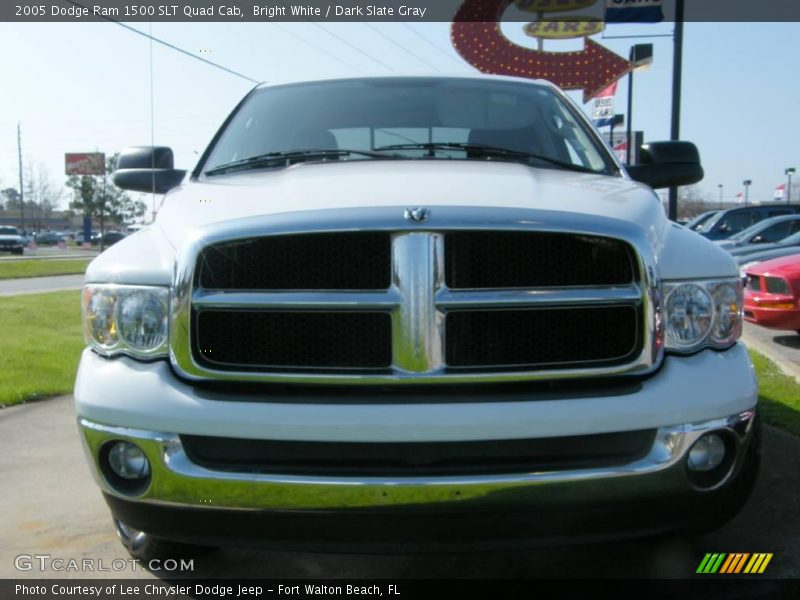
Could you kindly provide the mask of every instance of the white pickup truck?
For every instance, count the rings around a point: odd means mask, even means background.
[[[135,147],[123,153],[113,180],[124,189],[166,193],[154,226],[133,234],[93,260],[87,271],[82,303],[86,340],[75,387],[77,417],[89,460],[123,542],[134,557],[147,558],[205,546],[252,544],[285,548],[442,549],[492,547],[717,527],[738,512],[753,486],[759,461],[756,381],[741,336],[742,286],[733,260],[708,240],[667,220],[653,188],[694,183],[704,175],[695,146],[663,141],[643,147],[641,164],[625,170],[577,107],[561,91],[546,83],[503,77],[396,77],[392,76],[258,86],[235,108],[191,173],[175,169],[169,148]]]

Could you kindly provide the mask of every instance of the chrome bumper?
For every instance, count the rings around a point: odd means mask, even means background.
[[[671,494],[702,493],[722,487],[737,474],[753,434],[754,409],[715,420],[659,428],[650,452],[642,459],[618,467],[478,476],[406,477],[314,477],[224,472],[201,467],[189,461],[178,435],[101,425],[84,419],[78,419],[84,443],[97,482],[104,492],[120,499],[137,503],[232,509],[322,511],[360,509],[420,510],[449,511],[475,507],[488,508],[567,506],[591,505],[597,502],[639,501]],[[701,490],[693,487],[686,475],[685,458],[694,441],[709,431],[726,431],[735,442],[735,459],[728,473],[713,489]],[[146,489],[135,496],[121,493],[106,480],[99,462],[103,445],[112,440],[125,440],[135,443],[144,451],[151,464],[151,479]]]

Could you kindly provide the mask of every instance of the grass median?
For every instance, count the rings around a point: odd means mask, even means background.
[[[0,297],[0,407],[72,392],[81,350],[84,345],[81,328],[80,305],[81,291],[66,291],[49,293]]]
[[[759,410],[764,422],[784,430],[800,437],[800,384],[793,378],[783,373],[773,361],[750,349],[750,353],[759,381]]]
[[[0,406],[6,406],[57,395],[71,393],[83,343],[80,314],[80,290],[29,295],[0,297]],[[800,436],[800,384],[792,378],[782,373],[773,362],[751,349],[750,353],[759,379],[760,411],[765,422]]]
[[[90,259],[70,259],[68,260],[32,259],[30,260],[0,261],[0,280],[5,279],[25,278],[47,276],[77,274],[84,274]]]

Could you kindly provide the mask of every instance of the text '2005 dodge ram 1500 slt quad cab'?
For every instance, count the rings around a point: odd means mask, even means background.
[[[709,241],[667,220],[653,188],[692,183],[703,178],[697,148],[686,142],[659,142],[643,147],[641,164],[624,169],[573,102],[550,84],[503,77],[364,77],[257,87],[236,107],[190,174],[175,169],[170,148],[137,146],[122,153],[114,178],[118,187],[166,194],[154,225],[130,236],[94,260],[87,271],[82,300],[86,339],[75,390],[78,421],[89,459],[125,546],[138,558],[204,545],[256,544],[287,548],[335,547],[439,549],[538,543],[718,526],[737,512],[752,489],[758,466],[757,386],[748,356],[741,342],[742,286],[732,259]]]

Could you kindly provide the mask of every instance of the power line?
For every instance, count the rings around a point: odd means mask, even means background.
[[[311,24],[327,33],[331,36],[375,62],[387,69],[391,71],[395,71],[395,69],[359,48],[337,34],[327,29],[327,28],[316,22],[311,22]]]
[[[460,60],[440,47],[439,45],[435,43],[426,36],[421,33],[407,23],[401,21],[401,24],[413,33],[438,50],[443,54],[460,65],[464,67],[464,63]]]
[[[404,46],[396,41],[384,32],[367,22],[363,22],[363,24],[377,33],[386,39],[391,43],[418,60],[436,71],[440,71],[440,69],[425,59],[414,53]]]
[[[238,72],[203,58],[172,44],[109,17],[104,16],[100,16],[102,19],[115,24],[128,30],[185,55],[221,70],[256,84],[262,83],[261,81],[251,78]],[[72,0],[62,0],[79,8],[88,8],[81,4]]]
[[[327,50],[317,45],[278,23],[274,23],[275,26],[286,33],[293,36],[300,41],[308,45],[329,57],[332,58],[351,69],[359,72],[359,69],[337,56],[332,54]]]

